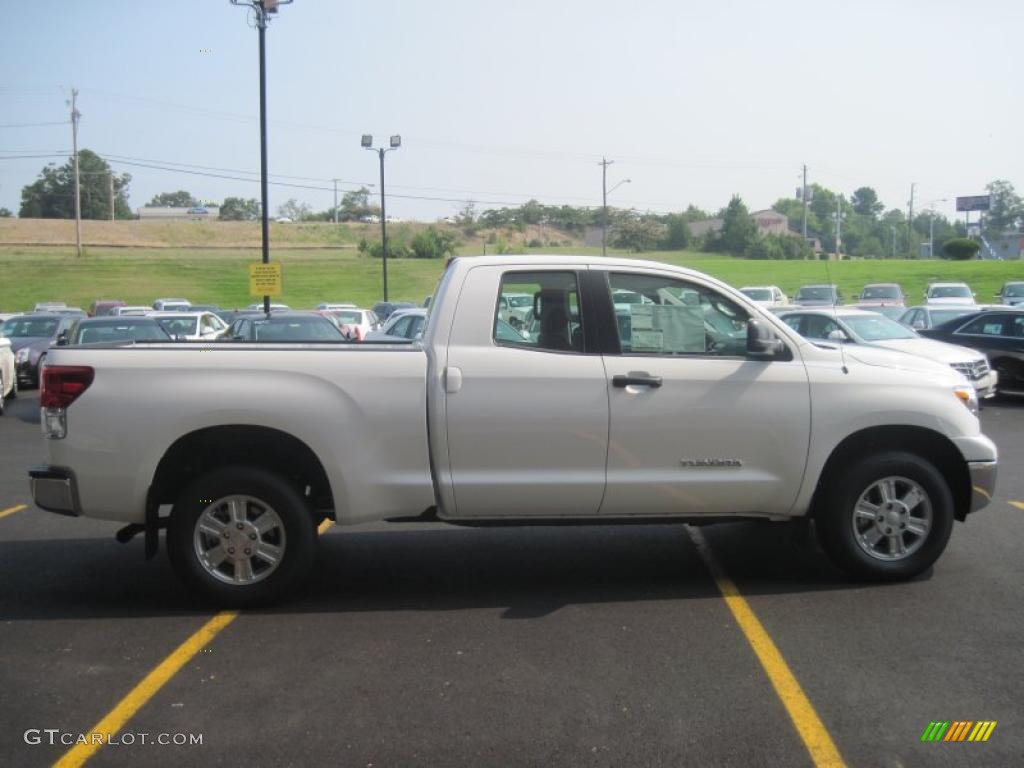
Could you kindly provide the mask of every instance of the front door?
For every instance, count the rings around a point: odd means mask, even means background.
[[[806,371],[796,352],[790,349],[787,360],[761,361],[746,358],[746,310],[714,287],[649,272],[609,273],[609,289],[612,297],[642,297],[643,301],[613,301],[622,353],[605,356],[610,404],[610,441],[605,495],[601,515],[709,515],[742,512],[786,515],[798,494],[806,463],[810,428],[810,397]]]

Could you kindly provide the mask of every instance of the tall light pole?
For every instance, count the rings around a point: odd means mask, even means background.
[[[615,162],[604,158],[598,164],[602,166],[602,255],[607,256],[607,236],[608,214],[607,198],[609,194],[622,185],[632,181],[629,179],[625,179],[617,183],[609,190],[607,186],[607,167]]]
[[[361,140],[362,148],[378,153],[380,165],[380,196],[381,200],[380,207],[380,216],[382,236],[382,264],[383,286],[383,299],[386,303],[388,299],[387,260],[386,220],[385,197],[384,168],[385,153],[396,150],[401,147],[401,135],[390,135],[389,146],[377,148],[373,147],[373,135],[363,134]]]
[[[270,14],[277,14],[279,5],[291,3],[293,0],[229,0],[235,5],[248,7],[253,10],[258,31],[259,47],[260,113],[261,184],[262,263],[268,264],[270,260],[269,243],[269,219],[266,103],[265,33]],[[264,312],[270,313],[270,295],[263,295]]]
[[[948,202],[947,198],[942,198],[929,201],[929,258],[934,258],[934,219],[935,213],[934,204],[937,202]]]
[[[76,242],[76,253],[78,257],[82,257],[81,226],[80,176],[77,136],[78,130],[78,121],[82,114],[77,109],[77,89],[72,88],[70,101],[73,144],[74,203]]]

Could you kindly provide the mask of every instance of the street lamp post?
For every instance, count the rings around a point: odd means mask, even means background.
[[[378,153],[380,165],[380,215],[382,235],[382,265],[383,287],[383,299],[386,303],[388,299],[387,258],[386,220],[385,197],[384,166],[385,153],[396,150],[401,146],[401,135],[391,135],[388,147],[373,148],[373,135],[363,134],[361,140],[362,148]]]
[[[607,199],[609,194],[622,185],[632,181],[629,179],[625,179],[618,182],[610,190],[607,186],[607,167],[614,162],[603,158],[599,164],[602,166],[602,256],[607,256],[607,238],[608,210]]]
[[[276,14],[280,5],[291,3],[293,0],[230,0],[232,4],[249,7],[253,10],[258,31],[259,47],[260,107],[261,192],[262,263],[268,264],[270,259],[269,246],[269,217],[266,100],[265,33],[270,14]],[[263,295],[264,312],[270,313],[270,295]]]

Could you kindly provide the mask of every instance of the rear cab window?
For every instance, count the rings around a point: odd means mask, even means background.
[[[507,272],[502,277],[496,302],[492,327],[492,339],[496,345],[548,351],[582,353],[584,349],[584,335],[578,280],[575,272],[538,271],[534,272]]]

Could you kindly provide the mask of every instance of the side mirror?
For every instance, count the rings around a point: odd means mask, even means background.
[[[58,336],[56,342],[57,346],[64,346],[68,345],[69,341],[68,336],[66,331],[62,331]]]
[[[779,356],[786,349],[784,344],[769,327],[752,318],[747,323],[746,353],[748,357],[755,359],[770,360]]]
[[[842,342],[848,340],[848,338],[844,331],[840,329],[836,329],[828,333],[827,340],[834,341],[838,341]]]

